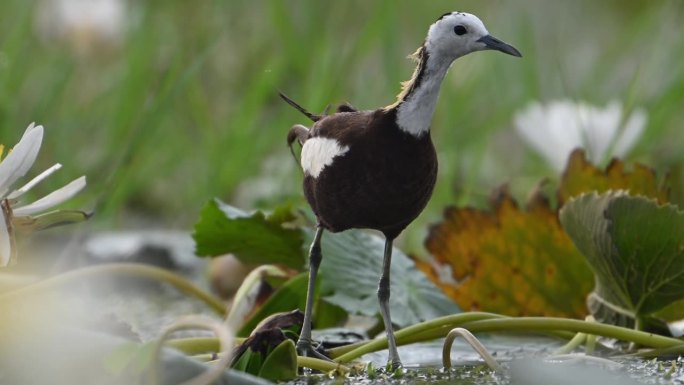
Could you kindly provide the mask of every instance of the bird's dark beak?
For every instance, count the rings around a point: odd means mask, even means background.
[[[486,35],[477,41],[485,44],[487,49],[497,50],[510,55],[518,57],[522,57],[522,54],[514,47],[490,35]]]

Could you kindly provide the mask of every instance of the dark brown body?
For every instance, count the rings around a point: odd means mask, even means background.
[[[372,111],[343,112],[323,117],[312,127],[309,137],[321,137],[334,138],[343,146],[349,146],[348,152],[335,158],[332,164],[323,168],[317,179],[307,174],[303,182],[305,196],[324,228],[332,232],[338,232],[353,228],[367,228],[382,231],[388,239],[393,239],[420,214],[430,198],[435,184],[437,172],[437,158],[429,132],[418,138],[399,130],[396,124],[396,113],[394,109]]]

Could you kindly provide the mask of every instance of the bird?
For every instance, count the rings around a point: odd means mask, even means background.
[[[394,239],[422,212],[430,198],[437,179],[438,162],[430,131],[432,119],[442,82],[454,60],[473,52],[488,50],[494,50],[518,57],[523,57],[516,48],[490,35],[482,21],[475,15],[462,12],[450,12],[442,15],[430,26],[424,42],[412,56],[417,63],[411,79],[402,83],[401,90],[393,104],[373,110],[360,110],[347,103],[339,105],[333,113],[312,114],[280,91],[280,97],[314,123],[311,128],[297,123],[288,130],[287,141],[291,148],[295,140],[301,145],[300,162],[304,174],[303,192],[316,217],[316,230],[309,251],[309,276],[303,325],[297,344],[297,352],[302,355],[323,356],[314,348],[311,336],[311,323],[314,289],[318,271],[322,259],[321,240],[324,232],[336,233],[351,229],[368,229],[380,231],[385,237],[382,270],[378,285],[377,295],[388,343],[388,367],[399,369],[402,365],[398,352],[389,309],[390,287],[390,267]]]

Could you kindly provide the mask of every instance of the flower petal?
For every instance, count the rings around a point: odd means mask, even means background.
[[[60,204],[74,196],[86,186],[86,177],[82,176],[59,189],[51,193],[35,202],[25,206],[13,209],[14,216],[23,216],[32,215],[43,211]]]
[[[618,156],[623,156],[628,153],[641,136],[648,121],[647,113],[642,109],[635,109],[632,114],[625,123],[614,146],[614,153]]]
[[[26,174],[33,164],[39,152],[43,136],[43,126],[34,126],[32,122],[27,129],[20,141],[0,164],[0,196],[4,196],[15,181]]]
[[[6,223],[6,218],[3,210],[0,206],[0,268],[8,265],[10,261],[11,257],[11,244],[10,235]]]
[[[514,120],[514,124],[517,132],[522,139],[542,156],[554,169],[563,170],[568,154],[576,147],[581,146],[581,138],[577,116],[574,103],[570,101],[561,100],[544,105],[537,103],[530,104],[526,109],[516,114]]]
[[[7,196],[7,199],[15,199],[27,192],[40,182],[61,168],[62,166],[61,164],[57,163],[37,176],[20,188],[14,191]]]

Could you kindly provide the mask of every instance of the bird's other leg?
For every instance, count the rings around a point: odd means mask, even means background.
[[[320,245],[323,232],[323,228],[319,226],[316,231],[313,241],[310,248],[309,257],[309,276],[303,325],[297,344],[297,350],[300,355],[307,356],[313,356],[327,360],[329,359],[315,350],[312,346],[311,332],[312,312],[316,279],[318,269],[322,260],[321,246]]]
[[[401,367],[401,362],[398,353],[389,309],[390,287],[390,272],[392,248],[393,239],[386,239],[384,253],[382,274],[379,281],[378,290],[378,299],[388,341],[388,348],[389,352],[388,363],[394,369]]]

